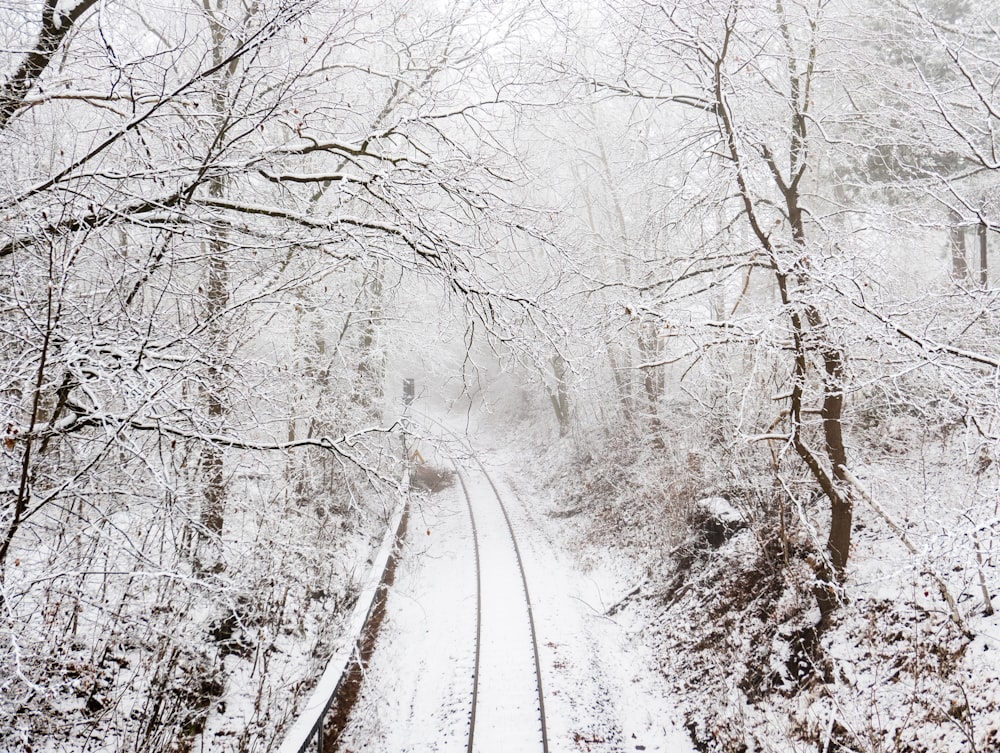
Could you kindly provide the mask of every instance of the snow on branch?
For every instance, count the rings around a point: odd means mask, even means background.
[[[0,258],[8,256],[23,248],[36,244],[43,238],[62,233],[71,233],[103,227],[118,219],[132,220],[137,216],[176,207],[191,190],[186,186],[170,195],[155,199],[144,199],[131,204],[109,207],[98,210],[94,209],[86,215],[66,217],[58,222],[37,229],[29,235],[14,238],[0,247]]]
[[[395,157],[370,151],[367,142],[359,146],[352,146],[334,141],[322,142],[304,136],[303,139],[309,142],[301,146],[283,147],[270,153],[276,156],[303,156],[318,152],[331,152],[353,158],[366,158],[394,165],[406,164],[421,168],[430,167],[429,163],[422,163],[403,156]]]
[[[258,170],[259,174],[269,181],[276,183],[288,182],[295,183],[349,182],[367,185],[371,180],[363,180],[358,177],[338,172],[334,173],[271,173],[264,170]]]
[[[889,514],[871,497],[858,480],[846,467],[841,466],[842,477],[847,480],[874,512],[882,518],[912,556],[916,556],[919,552],[908,536],[905,530],[895,522]],[[927,571],[936,583],[941,594],[948,605],[951,616],[955,623],[964,633],[968,634],[968,628],[955,600],[942,576],[928,565]]]
[[[932,340],[920,337],[892,321],[885,316],[872,309],[864,300],[851,299],[852,305],[870,315],[905,339],[916,345],[925,352],[935,354],[946,354],[996,369],[1000,369],[1000,360],[980,353],[959,348]]]
[[[248,36],[239,40],[236,48],[204,68],[196,71],[187,79],[161,95],[143,111],[99,141],[84,154],[51,177],[0,203],[0,208],[11,208],[74,177],[79,169],[107,151],[112,146],[138,129],[165,107],[241,59],[251,56],[283,29],[306,11],[306,4],[291,3],[288,7],[280,8]],[[28,90],[47,65],[55,50],[49,52],[38,70],[33,73],[30,83],[21,90],[15,86],[20,70],[0,89],[0,131],[4,128],[13,114],[19,107]],[[84,0],[73,10],[61,15],[68,22],[78,10],[80,15],[97,0]],[[67,23],[60,35],[60,41],[71,26]],[[47,4],[54,9],[57,0],[49,0]]]
[[[719,114],[719,104],[702,96],[679,94],[657,94],[646,92],[632,85],[627,80],[620,84],[616,84],[591,78],[584,82],[596,89],[642,99],[673,103],[695,108],[713,114]]]
[[[17,69],[0,88],[0,130],[5,129],[15,112],[23,106],[26,96],[41,76],[58,50],[64,38],[81,17],[95,4],[97,0],[83,0],[69,10],[60,12],[55,11],[59,0],[46,0],[42,11],[41,26],[35,47],[24,57]]]

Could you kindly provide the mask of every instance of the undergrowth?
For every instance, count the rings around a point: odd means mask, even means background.
[[[579,451],[554,482],[563,501],[554,514],[570,520],[584,561],[600,549],[618,550],[645,566],[645,582],[613,610],[629,610],[645,624],[644,639],[654,648],[663,674],[676,697],[678,714],[697,749],[709,753],[746,753],[750,751],[845,753],[979,753],[1000,749],[1000,622],[985,609],[978,591],[981,581],[995,592],[998,586],[992,560],[978,566],[961,544],[963,532],[943,524],[948,508],[917,507],[900,480],[900,504],[888,500],[889,512],[903,518],[911,540],[926,541],[919,557],[908,552],[882,517],[866,507],[856,510],[857,543],[838,611],[830,625],[821,630],[814,592],[824,510],[822,500],[785,504],[767,475],[729,469],[680,442],[673,448],[668,440],[663,448],[616,442]],[[962,489],[962,469],[946,462],[950,449],[941,447],[934,462],[923,460],[924,489]],[[699,499],[723,496],[743,521],[721,536]],[[961,628],[942,600],[931,574],[945,573],[966,620]],[[945,529],[951,548],[929,535]]]

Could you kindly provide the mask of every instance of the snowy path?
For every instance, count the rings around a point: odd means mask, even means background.
[[[549,744],[552,753],[648,751],[683,753],[693,750],[687,738],[671,720],[672,708],[655,673],[629,633],[634,627],[606,618],[602,612],[634,584],[617,583],[606,571],[581,574],[572,556],[561,548],[558,521],[545,514],[545,506],[527,490],[512,487],[516,466],[493,455],[481,454],[507,508],[523,557],[538,635]],[[339,751],[400,753],[468,750],[472,705],[476,626],[476,576],[473,534],[460,483],[428,497],[411,512],[411,523],[388,604],[388,614],[360,698],[339,746]],[[533,678],[534,666],[530,634],[522,625],[526,618],[523,589],[503,518],[489,483],[473,459],[462,464],[481,539],[483,617],[479,701],[475,724],[475,750],[526,753],[541,750],[539,702]]]

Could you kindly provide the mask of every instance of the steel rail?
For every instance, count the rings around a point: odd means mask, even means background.
[[[472,702],[471,706],[467,753],[473,753],[473,745],[477,710],[479,683],[479,674],[481,651],[482,621],[482,585],[478,531],[470,495],[464,478],[457,464],[453,459],[452,463],[466,499],[473,536],[476,577],[476,635],[473,677]]]
[[[489,484],[504,519],[514,552],[527,607],[528,624],[533,654],[541,736],[542,753],[549,753],[542,676],[537,635],[531,598],[521,552],[509,513],[497,486],[481,460],[472,448],[459,434],[440,422],[423,414],[423,419],[435,424],[462,443]],[[467,753],[473,753],[477,702],[478,698],[482,628],[482,598],[479,538],[472,501],[464,476],[455,460],[452,460],[468,506],[474,542],[477,584],[477,624],[473,684],[472,708]]]
[[[524,591],[531,637],[536,678],[543,753],[548,753],[548,746],[543,687],[537,635],[531,599],[521,553],[510,517],[506,506],[494,481],[479,458],[474,453],[472,456],[490,485],[505,520],[512,542]]]

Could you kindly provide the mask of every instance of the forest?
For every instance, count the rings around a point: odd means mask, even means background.
[[[363,570],[406,486],[404,378],[428,406],[472,411],[537,453],[536,474],[575,512],[565,539],[580,550],[614,550],[642,566],[648,633],[693,743],[702,751],[990,751],[1000,747],[1000,624],[993,610],[1000,582],[1000,292],[1000,21],[990,0],[1,0],[0,10],[0,376],[0,751],[273,751],[344,627]],[[245,687],[250,703],[226,736],[204,740],[230,686]]]

